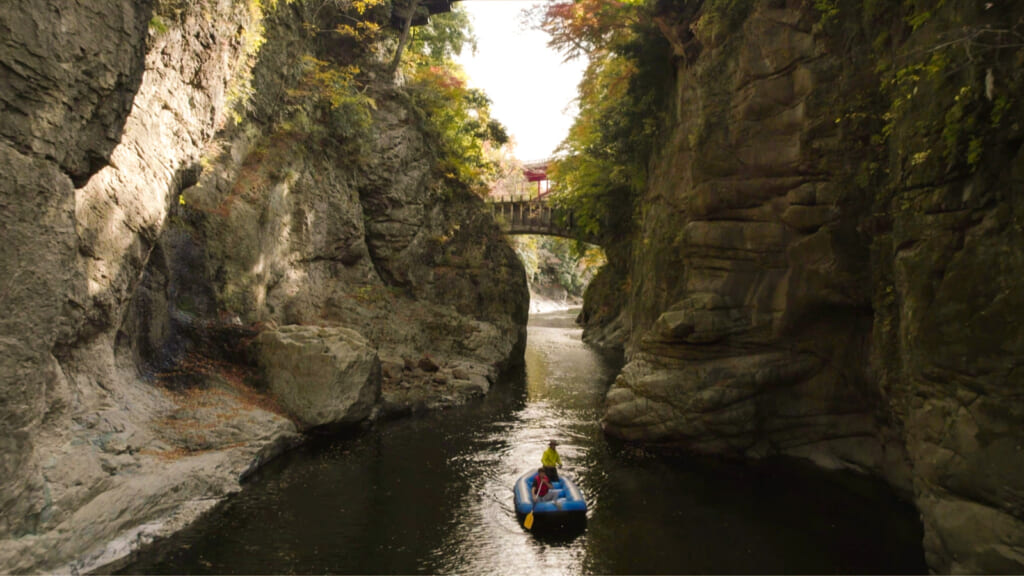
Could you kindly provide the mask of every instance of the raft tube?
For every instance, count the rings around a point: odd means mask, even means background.
[[[553,501],[539,502],[534,506],[531,496],[531,491],[537,471],[533,470],[522,475],[516,482],[513,488],[514,496],[514,502],[517,518],[521,521],[532,511],[534,515],[535,526],[562,526],[579,525],[586,522],[587,505],[582,494],[575,484],[561,472],[558,480],[552,482],[552,489],[559,492],[559,496]]]

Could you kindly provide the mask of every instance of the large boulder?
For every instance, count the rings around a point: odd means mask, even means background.
[[[290,325],[261,333],[257,340],[260,346],[260,362],[266,372],[269,388],[284,408],[298,420],[302,428],[307,429],[320,426],[356,424],[369,418],[380,395],[381,365],[377,353],[358,332],[345,328]]]

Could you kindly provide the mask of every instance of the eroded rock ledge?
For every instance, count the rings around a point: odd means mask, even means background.
[[[435,181],[424,152],[431,144],[416,130],[395,92],[381,89],[366,163],[344,161],[330,150],[312,150],[268,132],[256,119],[228,128],[226,101],[250,85],[257,94],[281,94],[303,55],[317,50],[302,28],[305,6],[281,2],[267,15],[254,2],[133,2],[9,3],[0,8],[0,183],[0,271],[0,552],[0,572],[76,572],[109,565],[141,544],[179,529],[232,491],[250,471],[302,439],[300,430],[331,425],[358,426],[379,416],[454,405],[486,392],[499,370],[522,354],[528,299],[524,271],[478,199],[467,190]],[[274,336],[320,341],[333,357],[322,366],[361,366],[352,388],[332,376],[322,378],[345,398],[331,410],[308,410],[301,393],[287,392],[274,373],[289,368],[273,359]],[[253,118],[264,117],[266,101],[255,97]],[[258,59],[252,50],[260,33],[266,41]]]
[[[1015,93],[1022,84],[1020,46],[964,53],[971,34],[1010,25],[1019,31],[1024,13],[1008,3],[947,2],[927,16],[927,24],[911,31],[898,10],[891,20],[872,23],[865,3],[831,3],[840,14],[830,23],[807,3],[758,0],[735,30],[702,37],[714,25],[693,24],[701,13],[679,15],[667,6],[662,29],[676,43],[674,121],[655,159],[636,237],[608,251],[613,265],[604,290],[588,294],[588,339],[602,343],[621,332],[628,362],[608,395],[604,423],[609,433],[633,440],[745,457],[786,454],[881,476],[916,503],[923,517],[927,563],[935,572],[1004,573],[1024,570],[1024,408],[1019,394],[1024,337],[1021,318],[1024,271],[1022,109]],[[929,54],[942,53],[941,73],[923,73],[909,97],[893,78]],[[985,149],[972,168],[963,129],[971,113],[978,113],[974,144]],[[1011,101],[1004,120],[993,124],[990,111]],[[886,55],[873,52],[872,42],[893,43]],[[608,289],[618,281],[629,293]]]

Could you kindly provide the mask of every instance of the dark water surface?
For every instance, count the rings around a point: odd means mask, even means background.
[[[356,438],[316,441],[269,464],[238,494],[174,538],[142,553],[123,573],[193,573],[520,574],[857,573],[926,573],[921,546],[921,526],[914,509],[876,482],[848,474],[822,471],[791,461],[746,465],[709,459],[656,456],[603,437],[598,423],[603,397],[617,369],[582,344],[569,312],[531,317],[525,369],[507,376],[484,401],[462,408],[409,420],[385,423]],[[514,516],[511,487],[518,475],[535,466],[549,438],[558,438],[565,472],[573,476],[590,504],[587,531],[567,538],[540,537],[523,529]]]

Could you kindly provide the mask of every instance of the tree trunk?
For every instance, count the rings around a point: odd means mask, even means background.
[[[397,70],[401,57],[408,42],[411,23],[419,6],[419,0],[412,0],[403,27],[400,38],[399,44],[392,62],[390,66],[389,75],[393,78]]]

